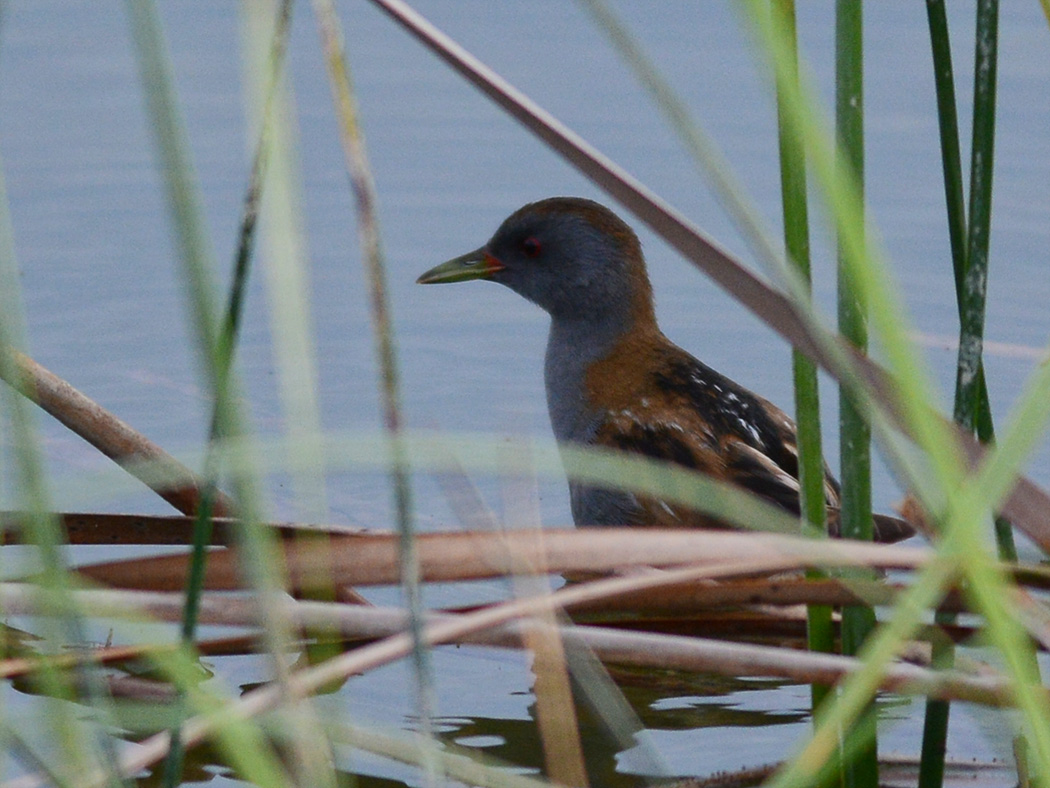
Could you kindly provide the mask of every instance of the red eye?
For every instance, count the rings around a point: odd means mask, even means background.
[[[540,242],[534,237],[527,237],[522,243],[522,249],[527,257],[532,258],[537,258],[540,254],[542,250]]]

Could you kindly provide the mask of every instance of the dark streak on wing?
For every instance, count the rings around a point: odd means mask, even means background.
[[[679,397],[694,408],[707,424],[727,459],[726,469],[731,477],[727,480],[747,489],[797,515],[800,509],[797,481],[799,472],[794,422],[775,406],[707,366],[676,346],[670,344],[652,375],[656,387],[672,397]],[[825,486],[829,504],[837,506],[839,485],[825,465]],[[748,447],[768,459],[768,464],[748,451],[743,448]]]
[[[735,438],[765,454],[792,477],[798,477],[797,455],[786,446],[794,446],[796,438],[792,423],[782,413],[779,421],[770,411],[772,405],[675,347],[676,353],[669,353],[664,363],[657,366],[654,375],[657,386],[666,392],[680,396],[689,401],[708,423],[713,433],[721,439]],[[750,425],[754,431],[747,429],[744,424]]]
[[[800,514],[800,501],[797,481],[773,463],[759,451],[736,444],[736,450],[730,452],[727,467],[732,482],[796,515]]]
[[[691,469],[697,469],[699,465],[696,457],[685,441],[673,430],[663,425],[652,425],[634,424],[629,431],[610,432],[603,442],[617,449],[638,454],[655,459],[669,461]]]

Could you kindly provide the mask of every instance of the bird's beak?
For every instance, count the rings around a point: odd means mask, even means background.
[[[484,247],[476,250],[443,263],[427,271],[416,280],[418,284],[449,283],[480,279],[488,279],[494,274],[504,269],[505,266]]]

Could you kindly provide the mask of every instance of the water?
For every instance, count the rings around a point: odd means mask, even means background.
[[[0,28],[0,147],[10,196],[31,350],[36,358],[168,449],[196,452],[207,430],[208,406],[194,358],[183,295],[122,4],[72,1],[8,4]],[[414,277],[437,262],[480,245],[510,210],[553,193],[603,198],[586,180],[536,142],[367,3],[340,4],[377,187],[408,423],[414,427],[548,436],[541,375],[546,318],[514,294],[487,283],[417,288]],[[577,5],[556,0],[498,4],[475,0],[419,2],[424,14],[746,260],[753,259],[714,196],[633,79]],[[955,329],[932,84],[923,5],[899,3],[868,4],[866,64],[868,200],[918,332],[950,338]],[[988,337],[1007,346],[986,358],[996,415],[1003,420],[1047,337],[1050,153],[1046,26],[1035,3],[1011,3],[1002,7],[999,118]],[[322,419],[329,429],[377,430],[380,424],[367,305],[351,202],[313,20],[302,3],[293,26],[290,59],[297,101]],[[667,2],[619,8],[646,48],[721,147],[774,231],[780,214],[774,114],[767,79],[755,64],[731,4]],[[213,243],[221,261],[231,259],[247,162],[236,13],[232,3],[164,4],[164,16]],[[785,755],[804,728],[805,690],[735,685],[724,690],[627,690],[673,773],[691,773],[763,763]],[[788,348],[641,226],[664,332],[711,365],[787,408],[792,403]],[[531,715],[530,677],[522,655],[463,649],[439,653],[438,709],[444,734],[534,768],[540,763]],[[280,434],[287,420],[277,393],[265,287],[254,277],[238,362],[255,424],[263,435]],[[75,481],[109,466],[91,448],[55,425],[44,426],[57,506],[165,513],[166,507],[146,492],[87,496]],[[328,702],[357,719],[398,727],[412,727],[411,678],[402,665],[357,680]],[[331,520],[390,527],[389,491],[379,475],[337,475],[327,489]],[[800,31],[822,92],[829,95],[832,60],[831,2],[801,4]],[[972,4],[951,4],[961,117],[968,118]],[[433,483],[417,480],[418,518],[425,529],[455,525]],[[964,711],[953,715],[953,750],[967,756],[997,752]],[[607,783],[638,767],[595,734],[587,753]],[[560,526],[570,521],[564,486],[552,480],[540,485],[543,522]],[[380,781],[416,780],[407,768],[355,756],[342,764]],[[834,314],[830,246],[823,236],[817,244],[817,298]],[[916,714],[898,707],[886,747],[914,752]],[[954,353],[931,340],[927,355],[948,403]],[[260,678],[243,661],[217,660],[214,668],[233,685]],[[885,511],[900,494],[887,469],[876,469],[876,505]],[[295,517],[298,507],[284,479],[269,489],[276,514]],[[829,458],[836,462],[833,389],[824,389]],[[1044,446],[1028,470],[1045,484],[1050,461]],[[9,706],[31,715],[46,713],[34,700],[16,695]],[[498,485],[478,479],[493,508],[500,508]],[[458,591],[444,589],[430,599],[454,605]],[[739,743],[741,719],[750,727],[746,747]]]

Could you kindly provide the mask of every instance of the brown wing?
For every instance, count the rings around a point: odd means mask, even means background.
[[[715,469],[709,466],[710,453],[702,451],[695,436],[687,435],[675,427],[654,422],[639,421],[625,413],[609,414],[599,427],[592,442],[596,445],[673,463],[683,467],[711,474]],[[678,505],[648,496],[631,495],[633,510],[625,514],[627,524],[661,527],[719,527],[716,523],[694,511]]]
[[[694,424],[700,423],[707,436],[707,449],[719,455],[719,478],[745,489],[794,514],[800,511],[796,425],[782,410],[707,366],[673,344],[668,343],[652,376],[654,387],[676,413],[689,415]],[[838,506],[840,488],[825,466],[825,497],[829,506]]]
[[[600,426],[594,438],[594,444],[673,463],[745,489],[788,511],[798,512],[799,487],[797,479],[760,451],[734,438],[718,440],[718,436],[703,428],[686,431],[678,425],[655,422],[642,422],[620,413],[608,417]],[[676,504],[643,496],[634,496],[637,510],[630,519],[631,523],[669,527],[721,527],[719,523],[706,516]]]
[[[632,373],[602,379],[601,391],[616,390],[602,405],[607,409],[591,443],[670,462],[738,486],[795,515],[800,511],[796,425],[783,411],[690,356],[661,336],[644,366],[630,363],[631,359],[619,359],[621,369]],[[626,495],[617,499],[617,514],[623,522],[664,526],[720,527],[709,518],[665,501]],[[897,541],[915,532],[908,523],[893,517],[875,515],[876,541]],[[824,488],[832,534],[838,530],[839,485],[825,465]]]

